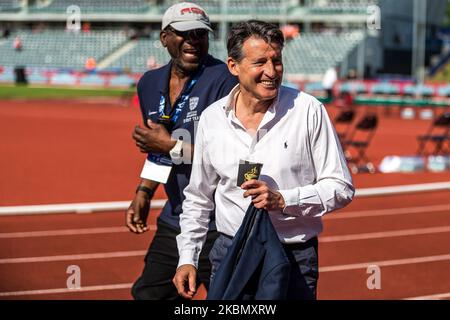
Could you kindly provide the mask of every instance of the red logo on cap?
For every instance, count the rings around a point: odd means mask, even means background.
[[[199,14],[205,17],[206,17],[206,15],[204,11],[198,8],[194,7],[189,7],[191,8],[183,8],[180,13],[181,13],[181,15],[188,13],[190,13]]]

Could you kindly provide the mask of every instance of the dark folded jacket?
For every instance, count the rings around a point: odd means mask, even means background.
[[[257,209],[251,204],[247,211],[242,224],[235,236],[232,243],[220,265],[209,288],[207,300],[279,300],[286,299],[289,285],[290,269],[290,263],[274,228],[271,222],[267,211],[263,209]]]

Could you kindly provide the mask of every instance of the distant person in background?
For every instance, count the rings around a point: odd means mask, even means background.
[[[87,59],[85,65],[85,69],[88,71],[94,71],[96,68],[96,61],[94,57],[90,57],[88,58]]]
[[[84,22],[82,25],[82,32],[85,33],[89,33],[91,30],[91,26],[89,22]]]
[[[20,37],[21,36],[16,36],[13,42],[13,46],[16,51],[21,51],[23,49],[23,45],[22,40]]]
[[[356,80],[357,78],[357,73],[355,69],[350,69],[348,72],[347,76],[347,80]]]
[[[333,100],[333,90],[334,86],[338,79],[338,72],[337,68],[333,66],[326,71],[323,77],[322,84],[323,87],[327,94],[327,100]]]
[[[208,32],[212,31],[208,16],[202,8],[196,4],[184,2],[172,6],[163,14],[160,41],[170,55],[171,61],[160,68],[146,72],[138,82],[137,91],[145,127],[136,126],[133,136],[139,149],[147,155],[135,196],[126,213],[126,226],[134,233],[141,234],[149,230],[147,223],[152,198],[159,184],[163,183],[168,198],[157,220],[157,228],[145,259],[145,265],[141,275],[132,286],[132,296],[138,300],[164,300],[181,299],[171,279],[175,274],[179,256],[175,237],[180,233],[179,219],[184,199],[183,189],[188,185],[192,168],[191,161],[180,161],[191,156],[194,140],[194,130],[201,114],[206,107],[228,94],[237,83],[237,79],[230,74],[225,64],[208,54],[209,41]],[[198,283],[203,283],[208,290],[209,284],[210,266],[208,255],[213,243],[217,236],[213,219],[204,246],[200,254],[199,275]],[[178,139],[177,134],[184,134],[185,139]]]
[[[297,38],[300,34],[300,30],[298,25],[288,24],[281,28],[281,30],[284,36],[287,41]]]
[[[2,37],[6,39],[7,38],[10,36],[10,31],[8,27],[7,27],[3,30],[2,35]]]
[[[148,70],[152,70],[158,68],[159,66],[157,62],[155,57],[152,55],[150,55],[147,60],[147,68]]]

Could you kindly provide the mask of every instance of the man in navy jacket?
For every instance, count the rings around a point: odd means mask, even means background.
[[[140,234],[148,230],[147,221],[152,197],[159,184],[163,183],[168,199],[157,221],[157,229],[145,259],[144,271],[132,287],[132,294],[135,299],[175,299],[180,298],[171,280],[175,274],[178,258],[176,243],[176,236],[179,232],[179,216],[184,198],[183,190],[189,182],[191,170],[191,156],[196,125],[201,114],[208,105],[226,95],[238,81],[229,72],[225,64],[208,54],[208,32],[212,31],[208,16],[202,8],[192,3],[185,2],[174,5],[168,9],[163,16],[160,37],[162,45],[168,49],[171,59],[168,64],[158,69],[146,72],[139,81],[137,88],[142,116],[146,127],[136,126],[133,135],[137,145],[147,156],[135,196],[126,214],[126,223],[131,232]],[[212,215],[205,247],[201,254],[199,280],[208,288],[210,271],[208,253],[217,235]]]

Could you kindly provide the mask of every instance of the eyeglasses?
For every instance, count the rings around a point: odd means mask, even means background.
[[[168,26],[165,30],[169,31],[174,34],[185,39],[190,39],[188,38],[194,39],[198,39],[205,38],[208,34],[208,30],[206,29],[196,29],[185,31],[179,31],[170,26]]]

